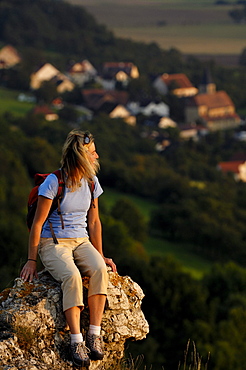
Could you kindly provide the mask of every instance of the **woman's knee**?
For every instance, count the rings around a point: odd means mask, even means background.
[[[107,269],[106,265],[103,260],[102,262],[96,264],[93,268],[91,272],[91,276],[95,275],[100,276],[101,274],[102,278],[104,275],[104,277],[108,275],[107,273]]]
[[[72,287],[70,288],[78,286],[80,289],[82,285],[82,278],[80,272],[77,270],[70,270],[65,273],[62,279],[62,285],[64,286],[68,285]]]
[[[106,286],[108,283],[108,274],[106,265],[104,266],[102,265],[98,267],[91,276],[90,280],[90,284],[95,285],[100,285]]]

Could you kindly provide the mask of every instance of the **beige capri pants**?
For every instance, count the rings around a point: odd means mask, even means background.
[[[61,285],[63,293],[63,311],[76,306],[84,306],[83,299],[83,295],[82,276],[90,276],[88,293],[88,297],[98,294],[107,295],[108,275],[106,265],[101,255],[90,242],[88,238],[84,237],[85,238],[74,238],[58,239],[59,244],[54,244],[53,239],[51,238],[41,238],[39,246],[39,253],[41,261],[45,267],[56,280],[62,283]]]

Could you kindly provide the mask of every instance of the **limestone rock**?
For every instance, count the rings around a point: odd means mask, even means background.
[[[13,288],[5,289],[0,295],[0,363],[1,369],[8,370],[45,370],[56,369],[63,370],[74,369],[69,356],[69,334],[62,308],[62,294],[60,286],[47,272],[43,271],[39,274],[39,279],[31,283],[25,283],[17,277]],[[124,345],[127,339],[140,340],[146,337],[149,330],[148,324],[141,309],[141,303],[144,296],[141,288],[128,276],[123,277],[109,270],[108,296],[102,322],[102,330],[105,346],[105,355],[103,361],[92,361],[88,370],[101,370],[116,369],[124,354]],[[85,301],[85,308],[81,315],[82,334],[86,334],[89,324],[89,316],[87,304],[88,278],[83,278],[83,285]]]

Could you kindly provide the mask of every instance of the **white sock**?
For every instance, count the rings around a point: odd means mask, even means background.
[[[70,334],[71,342],[71,344],[83,342],[83,337],[81,333],[77,334]]]
[[[99,336],[101,332],[101,326],[98,326],[92,325],[90,323],[89,328],[88,334],[90,334],[90,335],[94,334]]]

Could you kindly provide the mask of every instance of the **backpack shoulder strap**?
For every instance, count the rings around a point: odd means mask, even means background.
[[[58,180],[58,190],[55,199],[57,203],[57,207],[54,208],[57,208],[57,212],[59,216],[61,221],[62,229],[64,229],[64,223],[60,207],[60,204],[64,196],[65,188],[65,184],[62,172],[61,168],[57,170],[52,173],[55,174]]]
[[[94,195],[95,183],[94,181],[90,181],[90,183],[88,180],[89,189],[90,187],[91,197],[91,203],[90,208],[94,207],[92,208],[95,208],[96,207],[94,201]]]

